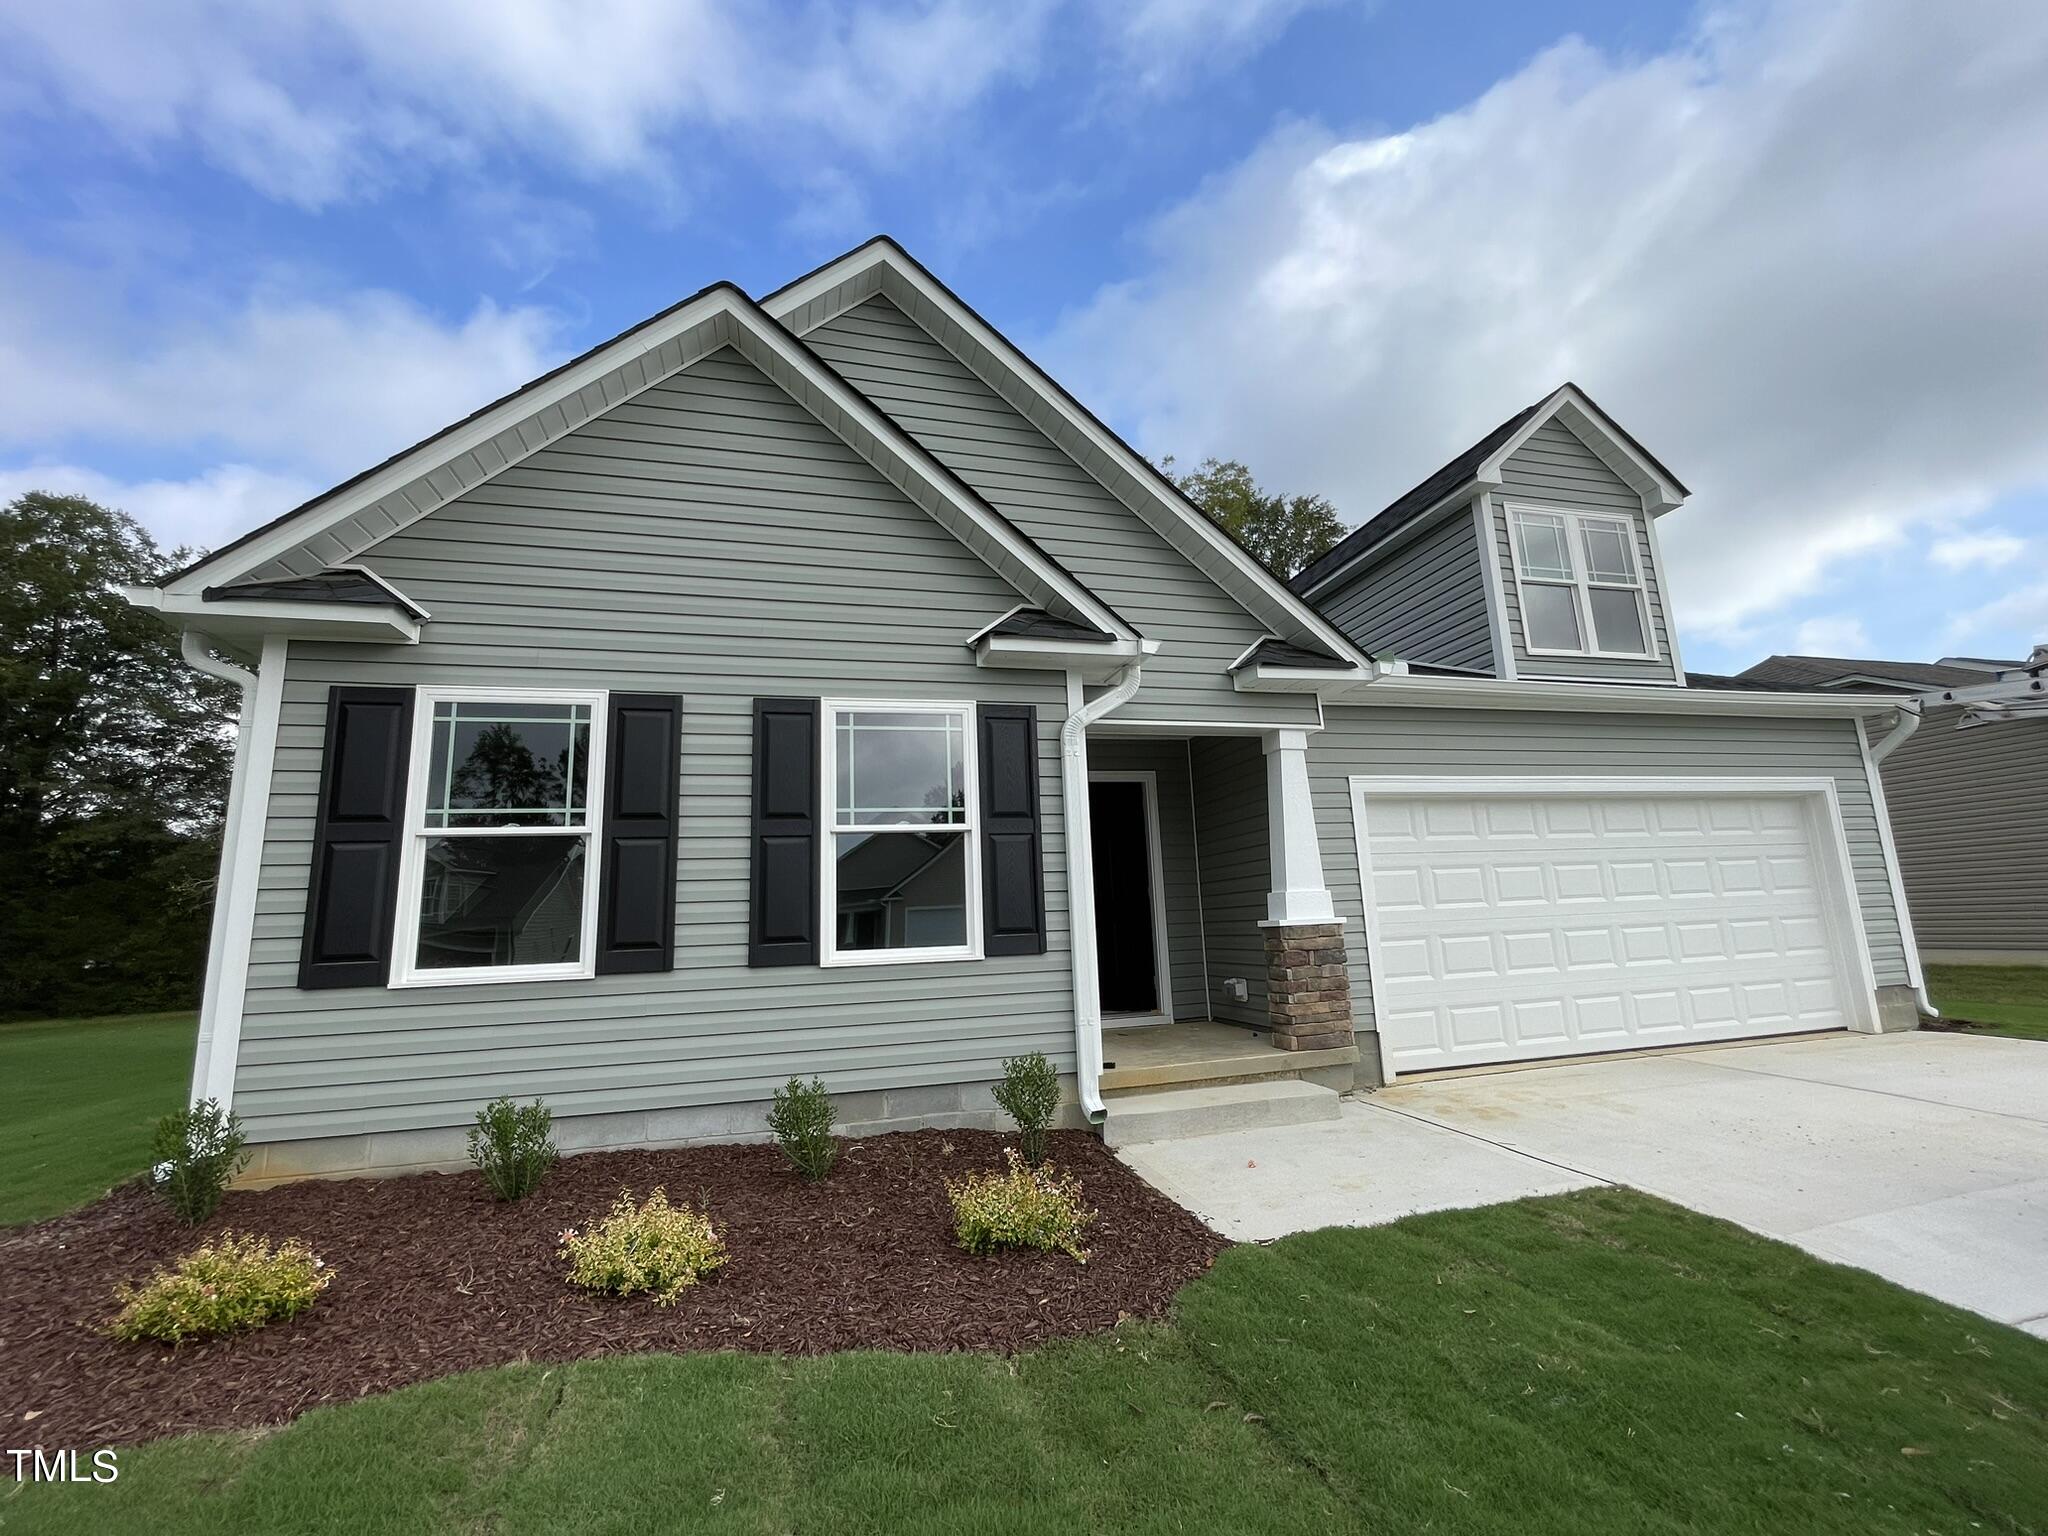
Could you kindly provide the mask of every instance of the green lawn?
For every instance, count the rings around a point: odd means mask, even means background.
[[[55,1214],[95,1197],[146,1167],[155,1120],[181,1104],[189,1083],[197,1021],[191,1013],[0,1024],[0,1081],[8,1085],[7,1135],[0,1139],[0,1224],[20,1223]]]
[[[1183,1295],[1176,1321],[1026,1356],[642,1357],[480,1372],[309,1415],[284,1432],[186,1438],[124,1452],[117,1484],[0,1492],[0,1529],[64,1532],[700,1532],[964,1533],[1149,1532],[1803,1533],[2039,1532],[2048,1518],[2048,1344],[1644,1196],[1604,1190],[1236,1249]]]
[[[1947,1018],[1981,1027],[1978,1032],[2048,1041],[2048,966],[1930,965],[1925,969],[1932,1000]]]

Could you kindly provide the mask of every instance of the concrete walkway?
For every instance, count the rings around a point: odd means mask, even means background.
[[[1803,1040],[1603,1060],[1402,1084],[1348,1102],[1340,1122],[1137,1146],[1121,1154],[1142,1175],[1230,1237],[1255,1241],[1322,1226],[1374,1224],[1421,1211],[1475,1205],[1608,1183],[1626,1184],[2048,1337],[2048,1043],[1920,1032],[1894,1036],[1818,1036]]]

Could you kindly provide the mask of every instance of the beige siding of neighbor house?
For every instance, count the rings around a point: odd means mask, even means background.
[[[1881,772],[1909,909],[1919,943],[1926,958],[2008,956],[2048,962],[2048,724],[2021,720],[1956,730],[1959,708],[1927,710],[1920,728],[1885,759]]]
[[[1506,630],[1520,676],[1667,682],[1676,678],[1661,572],[1656,569],[1641,497],[1569,429],[1555,419],[1545,422],[1505,461],[1501,487],[1488,496],[1503,585]],[[1623,516],[1633,523],[1638,564],[1645,577],[1645,594],[1657,655],[1656,659],[1600,658],[1528,654],[1524,636],[1508,507],[1516,501]]]
[[[1330,708],[1325,731],[1313,738],[1309,762],[1325,880],[1355,942],[1348,945],[1357,1028],[1372,1028],[1372,1001],[1349,776],[1619,776],[1624,775],[1833,777],[1839,799],[1862,921],[1878,986],[1908,985],[1905,953],[1860,739],[1853,720],[1598,713],[1573,711],[1455,710],[1383,706]]]
[[[1038,1048],[1072,1071],[1073,1035],[1058,743],[1066,702],[1059,674],[978,670],[963,641],[1016,603],[1018,595],[757,370],[723,350],[624,403],[372,548],[364,561],[433,614],[418,647],[294,642],[289,653],[275,783],[270,801],[235,1101],[256,1142],[458,1126],[495,1095],[544,1096],[559,1116],[645,1111],[644,1139],[664,1138],[659,1111],[761,1101],[791,1073],[820,1074],[835,1092],[970,1083],[999,1076],[1002,1057]],[[670,973],[430,988],[301,990],[295,986],[329,687],[340,683],[608,689],[681,694],[681,797],[675,969]],[[918,698],[1029,703],[1038,709],[1050,944],[1044,956],[843,968],[746,966],[752,698],[763,695]]]
[[[1227,667],[1267,632],[1259,622],[932,336],[886,299],[877,296],[807,333],[804,340],[950,469],[1162,649],[1145,664],[1142,687],[1119,718],[1201,722],[1314,723],[1314,700],[1299,696],[1246,694],[1235,691]]]

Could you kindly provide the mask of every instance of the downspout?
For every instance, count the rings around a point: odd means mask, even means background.
[[[1922,720],[1922,702],[1917,699],[1901,700],[1897,707],[1898,719],[1891,731],[1869,750],[1873,764],[1881,764],[1889,754],[1913,735]]]
[[[1142,672],[1142,659],[1123,667],[1109,691],[1093,701],[1072,706],[1061,732],[1062,795],[1065,810],[1070,917],[1070,938],[1077,1052],[1077,1091],[1088,1121],[1099,1124],[1107,1115],[1099,1084],[1102,1067],[1101,1017],[1090,834],[1086,729],[1128,701],[1138,690]],[[1077,676],[1069,674],[1075,694],[1081,693]]]
[[[219,1014],[219,998],[228,925],[229,888],[234,868],[247,781],[247,745],[253,725],[257,679],[255,673],[211,655],[206,636],[188,628],[181,635],[181,653],[187,664],[203,674],[236,686],[240,691],[236,744],[224,819],[190,1095],[193,1103],[205,1097]]]

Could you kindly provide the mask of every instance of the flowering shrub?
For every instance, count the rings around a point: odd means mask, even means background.
[[[183,1221],[197,1226],[215,1211],[230,1180],[247,1164],[246,1137],[237,1115],[224,1111],[216,1100],[207,1099],[159,1119],[153,1138],[152,1187]]]
[[[587,1234],[571,1228],[560,1233],[559,1245],[570,1264],[572,1284],[619,1296],[650,1293],[658,1305],[672,1304],[684,1290],[727,1262],[727,1252],[708,1218],[685,1207],[671,1207],[662,1188],[657,1187],[643,1206],[635,1206],[629,1191],[622,1189],[609,1214]]]
[[[154,1340],[171,1343],[252,1329],[303,1313],[332,1281],[334,1272],[302,1241],[294,1239],[273,1248],[269,1239],[228,1233],[182,1257],[171,1270],[159,1268],[142,1286],[121,1286],[115,1295],[123,1307],[111,1325],[113,1336],[126,1340]]]
[[[1049,1166],[1029,1167],[1014,1149],[1006,1148],[1007,1171],[982,1173],[945,1183],[955,1213],[957,1243],[972,1254],[988,1254],[1004,1248],[1058,1250],[1085,1264],[1088,1254],[1080,1245],[1082,1233],[1095,1214],[1081,1205],[1081,1188],[1077,1180],[1061,1175]]]
[[[500,1097],[477,1112],[475,1124],[468,1134],[468,1154],[495,1198],[501,1201],[516,1201],[535,1191],[560,1155],[551,1135],[552,1113],[539,1098],[526,1106],[515,1105],[509,1097]]]

